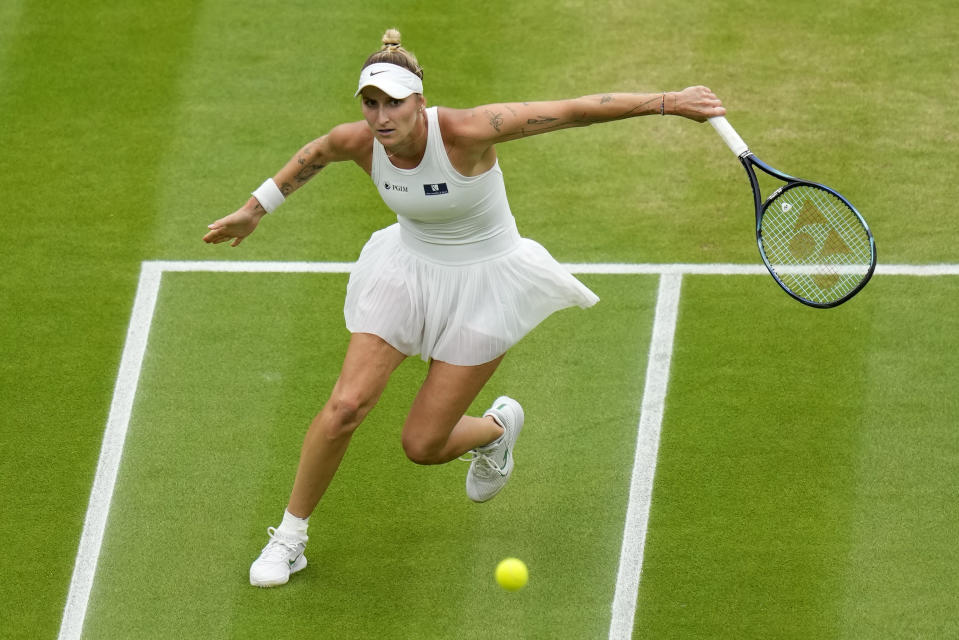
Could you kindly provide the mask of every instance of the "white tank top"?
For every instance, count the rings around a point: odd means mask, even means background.
[[[437,107],[426,108],[428,126],[426,151],[420,164],[414,169],[398,169],[389,160],[381,143],[374,139],[371,176],[384,202],[397,216],[404,242],[413,248],[444,260],[453,254],[462,257],[463,261],[500,254],[513,247],[520,239],[508,204],[502,172],[497,161],[491,169],[479,176],[467,177],[456,171],[446,153],[439,126]]]

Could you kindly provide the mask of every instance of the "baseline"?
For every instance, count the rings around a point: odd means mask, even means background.
[[[769,272],[763,264],[707,263],[562,263],[565,268],[575,274],[624,275],[764,275]],[[351,262],[294,262],[272,261],[145,261],[143,267],[163,272],[300,273],[350,273],[355,263]],[[875,275],[891,275],[921,277],[950,276],[959,275],[959,264],[944,263],[919,265],[899,264],[878,264]]]

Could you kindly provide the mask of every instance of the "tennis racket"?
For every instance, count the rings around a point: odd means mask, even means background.
[[[744,166],[750,181],[754,198],[757,242],[762,259],[776,282],[791,296],[804,304],[818,308],[835,307],[850,299],[864,287],[873,274],[876,264],[876,250],[873,236],[865,220],[851,203],[836,191],[824,185],[792,177],[764,163],[751,152],[746,144],[723,116],[708,119],[711,124]],[[755,168],[784,183],[763,201]]]

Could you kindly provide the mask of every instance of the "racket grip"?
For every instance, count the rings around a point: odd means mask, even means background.
[[[747,145],[724,116],[708,118],[710,123],[720,136],[737,157],[740,157],[749,150]]]

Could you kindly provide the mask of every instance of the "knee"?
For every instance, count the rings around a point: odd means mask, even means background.
[[[413,462],[420,465],[436,465],[446,462],[442,455],[443,443],[435,443],[419,435],[404,432],[402,440],[402,444],[406,457]]]
[[[323,423],[323,431],[328,439],[333,440],[346,436],[351,436],[356,429],[361,423],[372,407],[372,403],[366,401],[359,396],[347,393],[335,393],[329,400],[320,415]]]

